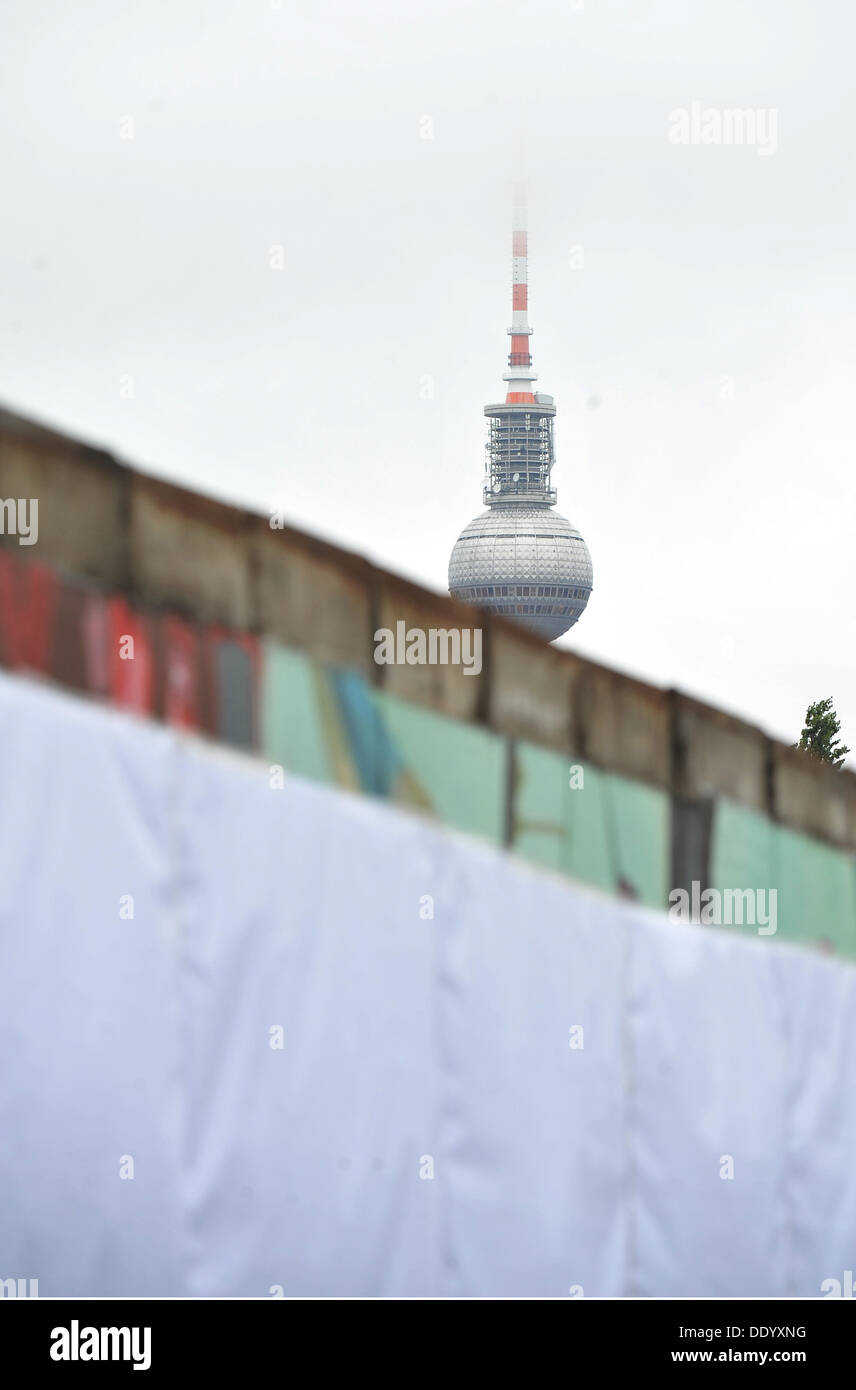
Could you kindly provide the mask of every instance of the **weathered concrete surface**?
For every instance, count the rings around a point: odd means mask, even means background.
[[[268,519],[253,517],[250,532],[250,560],[253,578],[254,626],[258,632],[282,642],[310,650],[318,659],[372,674],[372,567],[364,560],[289,529],[271,529]]]
[[[125,581],[125,551],[124,547],[125,505],[130,473],[105,454],[72,441],[0,410],[0,499],[38,499],[38,538],[35,545],[20,546],[17,534],[0,534],[0,545],[13,546],[24,556],[36,559],[68,573],[94,578],[110,588],[121,588]]]
[[[771,741],[762,731],[732,716],[676,691],[672,691],[673,789],[677,796],[697,798],[721,795],[764,813],[769,810],[769,765]]]
[[[575,745],[581,755],[612,771],[666,788],[670,785],[671,766],[669,700],[665,691],[593,663],[581,662],[576,690]]]
[[[398,623],[404,622],[404,632],[413,630],[461,633],[462,629],[481,632],[482,650],[482,668],[480,674],[466,674],[464,664],[376,664],[378,682],[384,690],[399,697],[420,703],[453,717],[472,720],[479,717],[485,698],[488,667],[486,661],[488,646],[486,638],[487,619],[477,609],[431,593],[385,572],[375,571],[375,631],[386,629],[396,633]]]
[[[774,743],[772,747],[773,761],[773,813],[781,823],[847,848],[856,849],[856,775],[834,767],[786,745]]]
[[[241,629],[252,628],[252,612],[248,540],[249,514],[139,474],[132,476],[128,538],[128,567],[130,591],[139,602],[159,607],[167,606],[202,623],[218,623]]]
[[[515,630],[508,622],[497,622],[491,629],[491,670],[489,683],[487,716],[490,726],[498,732],[568,753],[574,751],[572,701],[574,684],[579,675],[582,663],[572,654],[560,652],[546,645],[535,636]]]

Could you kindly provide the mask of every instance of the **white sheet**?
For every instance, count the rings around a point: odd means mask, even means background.
[[[45,688],[1,676],[0,701],[0,1279],[37,1279],[41,1295],[401,1295],[810,1294],[852,1267],[856,1242],[856,1100],[850,1077],[856,1008],[856,970],[772,943],[682,926],[532,870],[487,847],[384,805],[295,780],[273,790],[267,767]],[[134,918],[119,916],[130,893]],[[134,1179],[119,1177],[130,1156]],[[719,1176],[730,1156],[734,1179]]]

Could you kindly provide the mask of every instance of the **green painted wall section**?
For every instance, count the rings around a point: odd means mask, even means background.
[[[782,939],[827,945],[838,954],[856,958],[856,869],[850,856],[822,843],[785,828],[776,828],[779,891],[778,910],[778,934]]]
[[[851,855],[766,820],[763,816],[722,799],[715,807],[711,857],[711,886],[721,889],[776,889],[777,932],[768,938],[816,945],[856,960],[856,863]],[[751,926],[736,926],[724,929],[755,932]]]
[[[670,842],[669,800],[665,793],[560,756],[521,741],[515,745],[513,848],[523,857],[609,892],[623,892],[652,907],[663,908],[667,902]]]
[[[393,799],[427,811],[454,828],[475,834],[497,843],[503,839],[506,768],[506,741],[491,732],[435,713],[397,698],[378,692],[375,696],[384,724],[402,764],[402,773]]]
[[[320,781],[384,797],[435,817],[451,826],[499,843],[504,835],[505,741],[496,735],[376,691],[358,674],[325,669],[312,659],[271,641],[265,644],[261,720],[264,757],[291,772]]]
[[[662,909],[667,905],[670,879],[671,831],[670,797],[661,790],[610,773],[602,774],[605,784],[605,807],[608,831],[618,878],[629,886],[637,900],[653,908]]]
[[[301,654],[272,642],[265,642],[263,654],[262,704],[261,714],[262,748],[266,759],[290,772],[315,780],[354,788],[357,783],[352,760],[330,726],[331,718],[330,701],[323,674],[315,662]]]
[[[710,877],[712,887],[758,887],[776,884],[775,825],[758,813],[725,800],[720,800],[715,804],[711,848]]]
[[[517,741],[515,748],[514,799],[512,842],[515,852],[527,859],[610,892],[615,888],[604,814],[602,780],[592,768],[577,764],[582,773],[583,787],[570,788],[570,760],[533,745]]]

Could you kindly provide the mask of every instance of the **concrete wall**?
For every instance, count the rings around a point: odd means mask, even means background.
[[[673,790],[679,797],[706,798],[723,795],[739,803],[763,812],[769,811],[771,740],[760,730],[732,716],[672,690]]]
[[[66,572],[96,579],[112,590],[125,587],[127,559],[127,488],[131,472],[118,466],[110,456],[0,410],[0,498],[38,499],[38,544],[19,549]],[[17,536],[1,535],[0,544],[19,548]]]
[[[129,591],[140,603],[157,607],[170,607],[202,623],[221,623],[244,631],[253,628],[253,611],[247,535],[249,522],[246,513],[149,478],[131,474],[128,529],[129,565]]]
[[[202,624],[218,624],[299,647],[326,663],[358,670],[387,694],[589,762],[608,771],[667,790],[686,804],[720,795],[832,844],[856,849],[856,775],[819,766],[737,718],[676,692],[663,690],[541,643],[512,625],[402,580],[355,555],[290,528],[272,529],[269,520],[136,473],[108,454],[0,409],[0,497],[39,499],[39,543],[19,549],[17,536],[0,535],[0,545],[129,598],[136,606],[173,611]],[[409,628],[481,628],[483,674],[468,677],[459,666],[377,665],[373,659],[375,630],[402,622]]]
[[[374,630],[385,629],[395,633],[399,622],[405,623],[404,633],[411,629],[447,631],[464,628],[481,632],[481,674],[466,674],[463,665],[435,664],[392,664],[376,665],[377,679],[384,691],[404,699],[427,705],[438,712],[464,719],[478,719],[481,712],[481,702],[488,678],[484,617],[477,609],[457,602],[446,596],[435,595],[386,572],[377,571]],[[374,650],[373,632],[369,636]]]
[[[671,776],[671,742],[669,722],[669,701],[667,692],[612,670],[587,662],[581,662],[577,688],[576,742],[581,755],[612,771],[665,788],[669,787]]]
[[[498,732],[558,751],[572,753],[576,751],[574,713],[575,693],[583,663],[572,654],[562,653],[546,646],[531,634],[520,632],[505,623],[497,623],[491,628],[490,647],[490,673],[487,709],[487,721]]]
[[[773,814],[783,825],[808,833],[835,845],[856,849],[856,777],[810,757],[786,745],[774,743],[772,747],[773,767]]]
[[[249,521],[249,560],[253,581],[252,622],[256,631],[286,644],[307,648],[320,660],[343,665],[370,675],[373,664],[371,654],[373,568],[365,560],[290,529],[272,529],[267,518],[252,517]]]

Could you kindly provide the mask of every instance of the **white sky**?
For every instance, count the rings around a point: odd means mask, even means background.
[[[130,7],[111,0],[0,0],[0,116],[4,215],[0,227],[0,401],[117,452],[131,464],[243,505],[284,508],[292,521],[442,591],[450,547],[481,506],[485,403],[502,398],[509,311],[508,177],[522,142],[530,176],[530,300],[539,388],[556,397],[559,510],[580,527],[592,551],[596,587],[585,616],[561,644],[661,684],[675,684],[795,740],[807,702],[832,694],[848,741],[856,748],[854,461],[854,17],[848,0],[583,0],[456,0],[142,0]],[[669,112],[697,100],[705,106],[776,109],[779,148],[767,158],[754,148],[670,144]],[[269,268],[270,247],[283,246],[285,269]],[[129,116],[135,138],[119,138]]]

